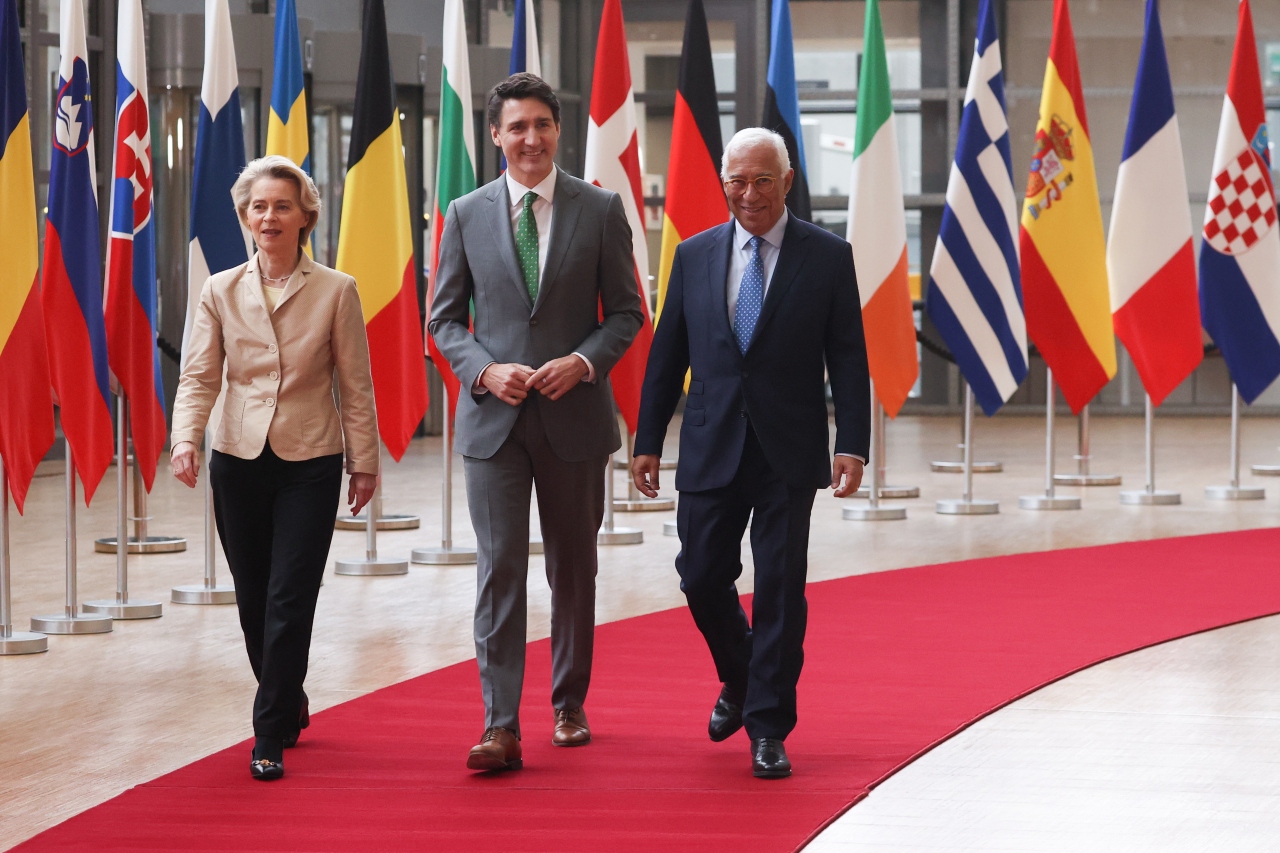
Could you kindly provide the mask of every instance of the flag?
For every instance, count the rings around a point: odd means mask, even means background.
[[[82,4],[77,0],[62,0],[60,18],[60,59],[56,89],[42,283],[42,298],[53,388],[60,408],[62,430],[78,468],[88,505],[113,456],[113,425],[103,307],[92,105]]]
[[[50,372],[42,307],[36,280],[38,272],[38,242],[30,127],[17,0],[0,0],[0,223],[0,257],[4,257],[4,271],[0,278],[0,451],[10,492],[20,513],[36,467],[55,438]],[[3,484],[0,484],[0,499],[4,499]]]
[[[1269,142],[1254,30],[1248,0],[1242,0],[1239,8],[1238,29],[1213,164],[1199,265],[1201,310],[1204,326],[1221,350],[1231,376],[1245,401],[1250,403],[1280,375],[1280,234],[1277,230],[1275,197],[1270,174]]]
[[[1072,411],[1078,413],[1116,373],[1116,354],[1109,300],[1104,237],[1094,162],[1067,0],[1055,0],[1053,33],[1042,92],[1035,154],[1032,160],[1021,221],[1021,273],[1029,334],[1048,364]]]
[[[532,0],[515,0],[514,24],[509,64],[509,75],[525,72],[541,77],[542,75],[535,18]],[[500,154],[500,167],[504,172],[506,168],[505,156]]]
[[[931,266],[926,308],[986,415],[993,415],[1017,389],[1028,372],[1027,337],[1017,247],[1018,202],[1014,187],[1000,47],[993,0],[983,0],[978,15],[978,32],[939,234]]]
[[[204,283],[211,274],[230,269],[247,261],[249,239],[240,222],[231,196],[231,189],[246,163],[238,85],[238,73],[227,0],[205,0],[205,58],[194,157],[188,273],[188,300],[183,339],[182,364],[185,368],[195,315]]]
[[[1157,407],[1203,360],[1192,225],[1179,131],[1159,15],[1158,0],[1147,0],[1146,25],[1120,170],[1118,176],[1108,239],[1107,262],[1114,327],[1134,362],[1145,389]]]
[[[914,317],[908,279],[907,239],[903,195],[886,54],[878,0],[867,0],[864,30],[864,49],[858,88],[858,103],[848,212],[847,239],[852,246],[860,294],[869,368],[877,398],[890,418],[896,416],[919,376]]]
[[[395,461],[400,461],[428,406],[421,319],[416,291],[416,277],[404,156],[390,58],[383,0],[364,0],[361,52],[341,219],[336,267],[356,278],[369,340],[371,366],[380,435]]]
[[[772,0],[771,38],[762,126],[780,133],[785,141],[791,165],[795,172],[794,181],[786,200],[790,212],[805,221],[811,220],[812,214],[799,112],[799,107],[794,65],[794,52],[788,0]]]
[[[268,155],[275,154],[285,156],[310,174],[311,170],[306,96],[300,38],[298,28],[295,0],[277,0],[275,12],[274,61],[270,109],[265,150]]]
[[[444,0],[444,34],[435,201],[431,219],[431,240],[428,297],[428,318],[434,295],[435,274],[438,267],[440,241],[448,208],[453,201],[476,189],[476,151],[471,107],[472,95],[463,0]],[[432,337],[427,333],[428,354],[442,377],[448,400],[448,416],[451,422],[456,408],[460,384]]]
[[[654,312],[654,324],[660,319],[677,246],[684,240],[700,232],[728,221],[729,213],[719,172],[723,149],[708,27],[702,0],[691,0],[687,15],[674,108],[667,176],[656,308]]]
[[[128,401],[129,429],[133,439],[134,455],[146,489],[152,489],[156,468],[166,440],[165,404],[157,345],[157,288],[153,210],[153,181],[143,16],[140,0],[122,0],[118,8],[116,124],[107,265],[105,319],[109,365]]]
[[[648,281],[648,260],[635,107],[622,9],[620,0],[605,0],[597,44],[587,136],[584,179],[619,194],[631,229],[636,277],[644,320],[633,342],[611,372],[610,379],[615,400],[631,434],[636,432],[643,379],[653,335],[649,314]]]

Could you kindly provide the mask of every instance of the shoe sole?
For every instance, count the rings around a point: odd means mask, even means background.
[[[520,769],[524,766],[521,758],[508,762],[502,762],[483,755],[470,755],[466,765],[468,769],[488,772]]]
[[[793,772],[789,769],[781,771],[767,771],[759,770],[753,771],[754,778],[769,779],[789,778]]]
[[[273,781],[283,778],[283,769],[279,773],[266,773],[264,774],[251,771],[251,774],[254,779],[260,781]]]

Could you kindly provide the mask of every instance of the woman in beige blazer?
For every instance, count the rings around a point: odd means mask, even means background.
[[[283,776],[283,749],[296,743],[300,730],[310,724],[304,686],[316,602],[336,520],[344,456],[350,479],[348,502],[356,513],[372,498],[379,470],[378,434],[365,326],[356,284],[352,277],[315,263],[303,252],[321,205],[312,179],[285,157],[269,156],[249,162],[232,189],[239,215],[259,249],[247,263],[211,276],[203,286],[174,406],[171,442],[173,475],[192,488],[198,480],[197,450],[226,376],[226,393],[209,463],[218,533],[236,585],[239,616],[252,669],[259,682],[253,713],[255,740],[250,772],[257,779],[274,779]]]

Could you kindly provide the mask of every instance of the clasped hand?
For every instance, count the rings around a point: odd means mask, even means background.
[[[573,354],[549,361],[537,369],[519,363],[491,364],[485,369],[480,383],[507,405],[518,406],[535,390],[552,400],[557,400],[580,382],[587,373],[587,367],[583,359]]]

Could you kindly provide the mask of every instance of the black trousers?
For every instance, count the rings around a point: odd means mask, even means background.
[[[796,725],[796,687],[803,663],[803,644],[807,619],[805,592],[810,515],[817,490],[790,488],[770,466],[750,427],[735,479],[720,489],[680,493],[677,522],[682,548],[675,562],[693,619],[705,638],[721,681],[744,698],[744,723],[749,738],[785,738]],[[742,572],[741,541],[750,519],[755,575],[755,588],[750,625],[739,601],[736,582]]]
[[[253,721],[255,737],[283,738],[297,731],[316,604],[336,520],[342,476],[342,454],[288,462],[276,456],[268,443],[259,457],[249,461],[213,450],[209,465],[218,533],[235,582],[238,610],[249,660],[259,684],[254,704]]]

